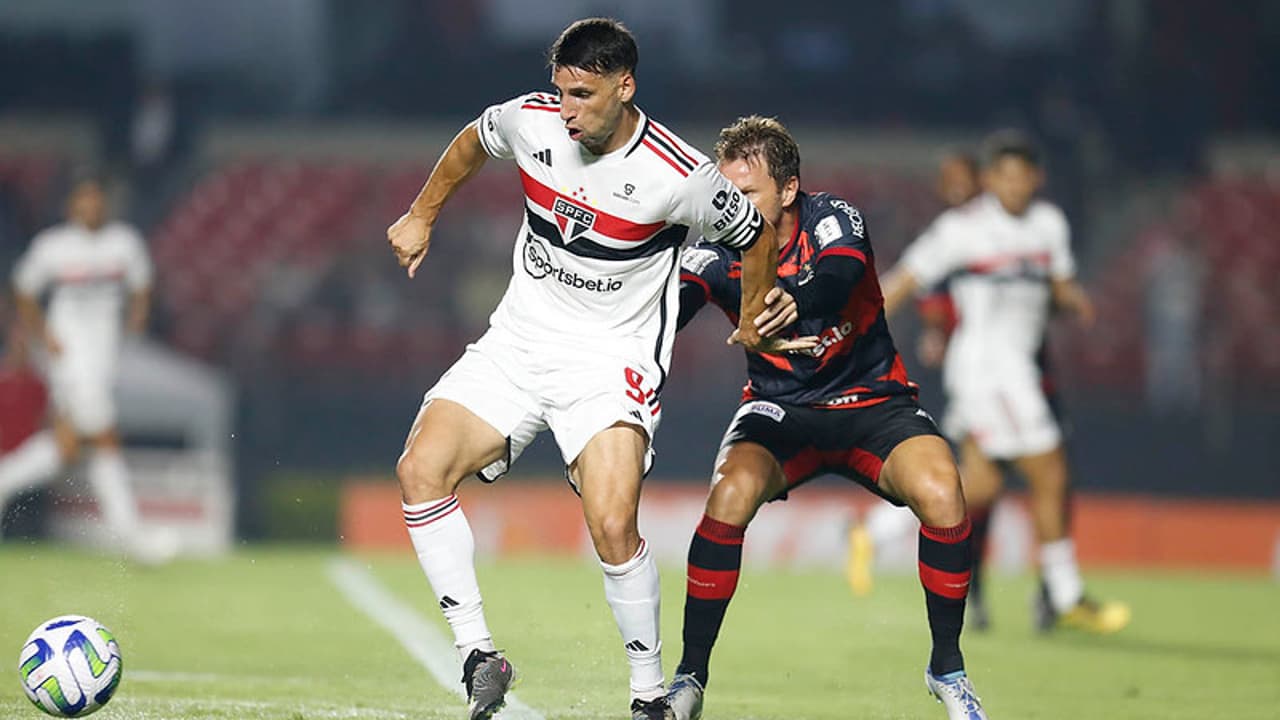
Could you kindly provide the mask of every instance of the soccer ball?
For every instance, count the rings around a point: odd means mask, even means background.
[[[92,618],[68,615],[54,618],[38,626],[27,639],[19,658],[19,674],[23,689],[32,703],[48,714],[59,717],[81,717],[91,714],[106,704],[116,691],[122,676],[122,659],[117,642],[110,631]]]

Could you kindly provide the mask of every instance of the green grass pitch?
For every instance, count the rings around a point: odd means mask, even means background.
[[[0,719],[39,719],[18,686],[17,660],[22,640],[40,621],[66,612],[91,615],[115,631],[124,654],[126,674],[115,700],[95,718],[118,720],[390,718],[465,718],[463,703],[439,685],[395,639],[349,602],[329,577],[336,553],[327,549],[258,547],[219,560],[185,561],[153,570],[47,545],[0,545],[0,661]],[[1092,591],[1132,603],[1135,623],[1120,635],[1104,639],[1077,635],[1035,636],[1029,622],[1030,578],[995,578],[989,583],[995,627],[986,635],[966,634],[964,644],[970,673],[991,717],[999,719],[1280,718],[1280,582],[1222,574],[1090,573]],[[925,694],[921,677],[929,646],[921,590],[912,576],[880,577],[870,597],[854,599],[840,574],[824,572],[766,572],[747,569],[729,614],[712,665],[705,720],[880,718],[945,718],[944,710]],[[522,673],[517,696],[547,718],[626,718],[626,664],[595,566],[585,561],[524,558],[480,566],[491,630]],[[439,629],[447,630],[412,557],[357,556],[380,585]],[[664,568],[664,659],[668,677],[679,655],[683,569]]]

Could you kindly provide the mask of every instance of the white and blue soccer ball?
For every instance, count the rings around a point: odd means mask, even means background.
[[[33,704],[51,716],[72,718],[89,715],[104,706],[117,690],[123,671],[122,657],[116,640],[109,630],[91,618],[73,615],[52,618],[38,626],[27,639],[19,658],[19,676],[24,691]]]

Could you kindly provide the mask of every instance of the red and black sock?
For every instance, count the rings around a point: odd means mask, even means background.
[[[693,536],[688,555],[687,589],[683,630],[683,655],[676,673],[692,673],[705,688],[708,678],[709,658],[729,604],[737,585],[741,566],[743,541],[745,528],[721,522],[704,515]]]
[[[969,598],[976,602],[980,602],[983,581],[982,570],[987,549],[991,515],[991,508],[970,509],[972,556]]]
[[[925,591],[927,611],[933,642],[930,670],[936,677],[963,669],[964,663],[958,642],[963,624],[965,601],[969,589],[971,566],[971,523],[968,518],[957,526],[945,528],[921,526],[919,540],[919,574]]]

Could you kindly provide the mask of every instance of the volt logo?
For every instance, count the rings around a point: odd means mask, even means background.
[[[566,242],[571,242],[579,237],[594,225],[596,217],[595,212],[572,203],[562,198],[556,198],[553,207],[553,212],[562,235]]]

